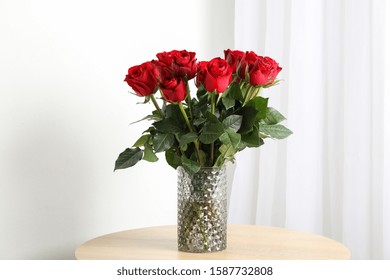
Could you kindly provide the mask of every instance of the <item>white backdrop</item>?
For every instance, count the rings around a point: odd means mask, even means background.
[[[128,93],[130,89],[123,81],[129,67],[155,58],[155,53],[177,49],[195,50],[199,59],[205,60],[222,55],[224,49],[233,47],[233,31],[234,1],[146,0],[101,1],[1,0],[0,6],[0,156],[0,259],[44,259],[73,258],[76,247],[88,239],[110,232],[140,227],[176,223],[176,172],[166,164],[164,159],[155,164],[143,162],[134,168],[113,173],[114,163],[119,153],[132,144],[147,127],[147,123],[129,126],[131,122],[141,118],[153,107],[135,104],[141,100]]]
[[[357,0],[352,1],[326,0],[275,0],[269,1],[235,0],[235,47],[239,49],[251,48],[275,58],[284,68],[280,74],[283,81],[280,87],[267,91],[270,101],[288,117],[287,125],[295,132],[287,141],[277,143],[268,141],[257,153],[245,152],[239,156],[230,212],[231,221],[252,223],[279,226],[322,234],[341,241],[349,247],[354,259],[390,259],[390,220],[389,141],[390,129],[388,80],[390,76],[388,60],[390,45],[385,46],[386,34],[388,39],[390,34],[389,21],[385,30],[385,18],[390,16],[388,4],[386,13],[386,1]]]

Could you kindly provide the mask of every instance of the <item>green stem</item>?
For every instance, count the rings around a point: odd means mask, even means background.
[[[215,99],[216,93],[215,91],[211,93],[211,113],[214,114],[215,112]]]
[[[189,109],[189,113],[192,120],[193,119],[192,110],[192,106],[190,93],[189,84],[188,86],[188,82],[187,80],[186,85],[187,94],[185,98]]]
[[[184,211],[186,214],[187,220],[183,221],[184,225],[181,235],[183,235],[183,230],[184,232],[185,243],[187,247],[186,249],[189,249],[190,239],[190,231],[195,227],[196,223],[194,220],[199,220],[199,228],[203,238],[204,244],[203,246],[204,250],[208,251],[209,249],[209,243],[204,227],[204,221],[202,217],[202,209],[200,204],[195,201],[188,200]],[[193,193],[189,196],[191,197],[194,195]],[[196,214],[196,217],[192,216]]]
[[[190,131],[190,132],[194,132],[194,130],[190,123],[187,115],[183,106],[181,102],[179,103],[178,103],[180,110]],[[200,156],[199,147],[199,141],[197,140],[194,141],[195,146],[196,154],[198,161],[200,165],[201,167],[202,165]]]
[[[254,88],[256,89],[252,92],[251,99],[255,98],[260,92],[262,88],[261,87],[259,88]]]
[[[249,88],[246,93],[243,105],[244,106],[249,102],[252,97],[252,95],[254,91],[256,88],[252,86],[250,87]]]
[[[246,87],[246,83],[243,81],[241,81],[240,84],[239,89],[240,87],[240,93],[243,97],[245,100],[245,96],[243,96],[243,89],[245,85]]]
[[[246,82],[242,81],[240,83],[240,87],[239,85],[241,92],[243,88],[245,84],[245,83]]]
[[[190,123],[187,115],[183,106],[181,102],[179,103],[178,103],[180,110],[183,116],[188,127],[191,132],[193,132],[193,129]]]
[[[204,227],[204,221],[201,216],[202,212],[201,206],[198,204],[197,203],[197,208],[198,218],[200,222],[200,225],[199,225],[201,233],[203,238],[204,244],[204,248],[207,252],[209,250],[208,239],[205,232]]]
[[[163,118],[164,120],[165,116],[163,112],[159,106],[153,94],[151,95],[150,95],[152,102],[162,118]]]
[[[214,143],[215,142],[211,143],[210,150],[210,166],[213,166],[214,162]],[[216,92],[214,91],[211,96],[211,113],[214,114],[215,114],[215,98]]]

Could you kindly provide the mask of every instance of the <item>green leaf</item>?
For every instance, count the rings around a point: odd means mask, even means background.
[[[149,141],[150,137],[150,135],[142,135],[133,145],[133,147],[140,147],[145,145],[145,143],[147,143]]]
[[[286,118],[279,112],[275,109],[270,107],[268,107],[266,112],[266,116],[261,122],[265,124],[272,125],[277,124],[285,120]]]
[[[284,126],[279,124],[272,125],[260,124],[259,127],[259,132],[268,136],[275,139],[284,139],[293,133],[293,132]]]
[[[231,145],[235,148],[237,148],[238,147],[241,140],[241,135],[238,133],[237,133],[231,129],[227,129],[219,138],[222,143],[226,145]]]
[[[150,162],[154,162],[158,161],[158,158],[154,152],[152,146],[150,144],[146,143],[145,142],[145,146],[143,159]]]
[[[281,80],[275,80],[272,84],[265,86],[264,87],[264,88],[268,88],[278,84],[280,81]]]
[[[241,151],[248,147],[246,143],[244,141],[240,141],[240,142],[237,147],[237,150],[240,151]]]
[[[237,82],[233,82],[230,86],[227,95],[230,98],[232,98],[239,101],[243,101],[244,99],[240,88],[240,84]]]
[[[198,137],[196,133],[194,132],[190,132],[186,134],[181,137],[179,143],[180,141],[180,145],[185,145],[190,143],[193,142],[198,139]]]
[[[153,122],[153,126],[159,131],[165,133],[177,133],[182,131],[181,127],[180,126],[177,122],[177,119],[170,118],[166,118],[162,120],[154,123]]]
[[[204,115],[208,108],[209,103],[208,100],[208,94],[204,94],[202,95],[198,95],[198,100],[194,99],[193,98],[192,105],[192,116],[193,116],[195,120],[203,115]],[[207,93],[206,91],[205,93]]]
[[[264,143],[263,139],[259,137],[259,132],[257,127],[254,127],[253,131],[250,132],[246,134],[242,135],[242,142],[244,142],[245,143],[247,147],[258,147],[264,144]]]
[[[199,118],[194,119],[193,123],[195,126],[199,126],[199,125],[204,123],[205,121],[206,123],[206,119],[201,117]]]
[[[236,103],[235,99],[228,97],[223,97],[222,95],[222,102],[226,109],[227,110],[234,107],[235,105],[235,101]]]
[[[165,152],[165,154],[166,160],[169,165],[175,169],[179,166],[181,165],[181,158],[176,150],[172,149],[170,149]]]
[[[220,146],[219,151],[220,151],[222,155],[223,154],[225,158],[229,158],[233,157],[236,151],[235,150],[232,145],[221,145],[221,148]]]
[[[151,96],[145,96],[144,101],[142,102],[137,102],[137,104],[145,104],[149,102],[151,98]],[[139,96],[136,94],[135,94],[135,95]]]
[[[245,134],[253,130],[253,127],[257,124],[256,119],[258,112],[255,108],[251,107],[243,107],[241,111],[240,109],[240,114],[243,117],[241,126],[238,132],[241,134]]]
[[[199,98],[207,93],[207,91],[202,84],[198,87],[197,92],[197,97]]]
[[[182,165],[183,167],[188,173],[193,174],[197,173],[200,169],[200,166],[198,162],[192,160],[187,158],[185,155],[182,155],[181,158]]]
[[[225,161],[232,161],[234,160],[234,156],[237,151],[237,150],[232,147],[231,145],[226,145],[224,144],[220,146],[219,150],[220,154],[214,164],[214,166],[222,166]]]
[[[206,144],[210,144],[216,141],[224,132],[223,126],[214,123],[210,123],[205,125],[200,135],[199,139],[202,143]]]
[[[142,157],[143,153],[141,149],[137,147],[138,148],[128,148],[119,155],[115,163],[115,166],[114,171],[118,169],[124,169],[133,166],[139,161],[143,158]]]
[[[166,107],[166,116],[167,118],[171,118],[175,120],[183,119],[179,106],[176,104],[168,104]]]
[[[199,138],[200,141],[205,144],[210,144],[214,142],[223,134],[225,130],[223,125],[213,113],[207,112],[206,115],[206,119],[207,119],[201,132]]]
[[[154,134],[156,130],[155,127],[151,126],[149,128],[143,132],[144,133],[149,133]]]
[[[135,121],[131,123],[130,124],[130,125],[146,120],[150,120],[157,121],[161,120],[161,116],[159,115],[154,114],[152,115],[148,115],[145,117],[137,121]]]
[[[202,166],[205,166],[208,158],[207,154],[202,150],[199,150],[199,159]]]
[[[155,151],[156,152],[160,152],[165,151],[172,147],[175,141],[175,138],[173,134],[158,133],[160,134],[156,134],[153,138],[153,144]]]
[[[256,120],[258,121],[265,118],[266,116],[267,109],[268,103],[268,98],[264,98],[260,96],[257,96],[249,101],[247,105],[248,106],[250,106],[256,109],[258,112],[256,116]]]
[[[220,154],[215,161],[214,166],[215,167],[220,167],[224,164],[225,160],[224,156],[221,154]]]
[[[227,117],[222,121],[222,125],[223,124],[225,129],[231,129],[235,132],[237,132],[240,128],[242,123],[243,117],[244,116],[238,115],[231,115]]]

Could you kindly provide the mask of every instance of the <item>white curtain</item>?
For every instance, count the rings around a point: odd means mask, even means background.
[[[388,173],[390,169],[390,121],[389,82],[388,61],[390,45],[386,48],[386,34],[390,32],[386,27],[386,0],[353,0],[235,0],[235,49],[252,50],[260,54],[269,56],[278,61],[283,68],[280,76],[283,80],[280,85],[265,91],[265,95],[270,98],[270,104],[284,114],[288,120],[285,124],[295,133],[286,140],[280,141],[269,140],[259,149],[245,151],[238,156],[230,205],[229,219],[231,223],[247,223],[285,227],[324,235],[344,243],[351,251],[353,259],[390,259],[390,181]]]

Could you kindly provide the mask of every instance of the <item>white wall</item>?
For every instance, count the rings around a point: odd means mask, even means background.
[[[388,51],[385,58],[385,72],[384,77],[386,77],[385,88],[386,95],[383,106],[384,110],[384,122],[390,122],[390,81],[388,77],[390,77],[390,52]],[[386,130],[384,137],[384,143],[388,144],[384,146],[384,166],[390,166],[390,146],[388,143],[390,143],[390,130]],[[384,232],[384,236],[389,236],[390,234],[390,216],[390,212],[385,212],[383,218]],[[385,47],[386,51],[390,49],[390,18],[387,16],[385,31],[386,29]],[[390,259],[390,238],[384,238],[384,259]],[[388,170],[383,170],[384,178],[384,185],[390,186],[390,175]],[[390,199],[390,189],[385,190],[383,195],[384,197],[383,201],[387,201],[387,204]],[[386,15],[390,15],[390,3],[386,2]]]
[[[234,0],[193,1],[173,0],[96,1],[2,0],[0,6],[0,259],[71,259],[77,246],[89,239],[106,233],[133,228],[176,223],[176,172],[167,166],[163,158],[156,164],[143,162],[130,169],[113,173],[114,163],[118,154],[136,140],[148,124],[127,125],[149,113],[150,105],[135,105],[140,100],[128,93],[129,88],[123,81],[128,67],[153,59],[156,52],[183,49],[196,51],[200,61],[223,55],[223,49],[233,48],[233,24]]]

